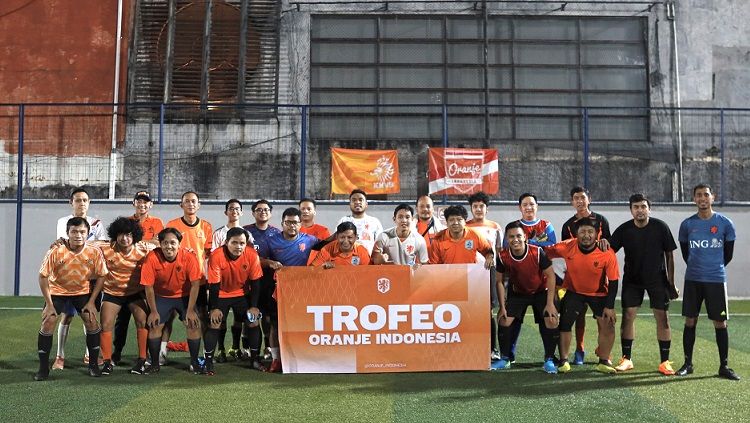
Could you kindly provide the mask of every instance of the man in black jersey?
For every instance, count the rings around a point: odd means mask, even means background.
[[[666,223],[658,219],[650,217],[651,203],[643,194],[632,194],[629,199],[629,206],[633,219],[624,223],[617,228],[610,239],[610,245],[616,253],[622,247],[625,252],[625,259],[622,294],[623,315],[621,326],[622,357],[619,364],[615,367],[619,372],[633,369],[632,346],[635,335],[634,320],[643,301],[644,292],[648,292],[651,308],[655,317],[660,355],[659,372],[665,375],[675,375],[669,357],[671,341],[671,331],[667,313],[670,300],[677,299],[678,291],[674,283],[674,260],[673,251],[677,248],[672,234]]]

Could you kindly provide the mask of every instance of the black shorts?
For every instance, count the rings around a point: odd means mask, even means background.
[[[81,315],[83,308],[90,299],[90,294],[83,294],[81,295],[68,296],[58,295],[51,295],[53,305],[57,314],[65,313],[71,316],[71,314],[67,312],[72,310]]]
[[[643,285],[632,283],[623,283],[622,287],[621,300],[623,308],[640,307],[642,304],[645,292],[647,292],[649,297],[650,307],[652,309],[668,311],[670,301],[666,281],[659,281]]]
[[[531,306],[534,314],[534,319],[537,324],[544,324],[544,312],[547,302],[547,291],[542,291],[535,294],[528,295],[513,293],[512,291],[508,291],[508,295],[506,301],[506,311],[509,317],[522,320],[528,307]]]
[[[245,322],[247,319],[247,311],[250,307],[248,298],[244,296],[237,296],[239,297],[223,298],[219,298],[217,306],[215,309],[219,309],[223,314],[222,323],[226,323],[229,309],[231,309],[234,315],[235,322]]]
[[[699,282],[686,280],[683,289],[683,302],[682,315],[691,318],[698,318],[702,304],[705,300],[707,314],[709,319],[715,321],[723,321],[728,320],[728,306],[726,288],[726,283],[715,283]]]
[[[561,332],[569,332],[580,314],[585,313],[587,304],[590,307],[595,318],[602,317],[606,302],[606,297],[592,296],[582,295],[568,290],[562,299],[560,307],[561,312],[559,328]]]
[[[105,292],[103,295],[102,301],[112,303],[117,305],[125,309],[130,303],[142,301],[145,302],[145,293],[142,291],[137,293],[126,296],[117,296],[109,294]]]
[[[204,284],[199,286],[198,294],[196,300],[196,308],[200,309],[203,308],[207,308],[208,304],[208,284]]]
[[[260,291],[259,302],[258,307],[265,317],[266,316],[272,319],[276,318],[278,314],[278,310],[277,301],[272,297],[275,291],[276,283],[272,273],[269,275],[264,275],[259,283]]]
[[[180,320],[184,322],[188,306],[189,300],[189,296],[185,296],[180,298],[167,298],[156,295],[155,300],[157,308],[157,311],[160,317],[160,324],[166,323],[169,319],[173,311],[177,312]]]

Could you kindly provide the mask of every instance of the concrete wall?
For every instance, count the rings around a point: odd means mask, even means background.
[[[38,280],[38,269],[46,251],[55,236],[56,220],[69,212],[68,204],[24,204],[21,261],[21,295],[39,295]],[[728,207],[716,210],[729,216],[736,225],[738,239],[736,243],[734,260],[728,267],[728,293],[734,297],[750,297],[750,282],[741,275],[750,274],[750,263],[747,259],[747,253],[750,249],[750,239],[744,232],[744,228],[750,226],[750,208]],[[0,206],[0,215],[5,223],[0,230],[0,295],[12,295],[14,275],[15,204],[3,202]],[[694,206],[654,206],[653,216],[667,221],[676,239],[681,221],[696,212]],[[103,204],[92,204],[91,213],[109,223],[117,216],[133,213],[129,204]],[[572,207],[565,205],[542,205],[540,214],[558,228],[572,215]],[[339,218],[349,212],[347,205],[320,205],[318,209],[318,222],[334,228]],[[626,205],[597,207],[592,209],[607,216],[613,229],[623,222],[632,218]],[[518,208],[513,205],[495,205],[490,207],[489,217],[503,225],[519,217]],[[224,224],[223,205],[203,205],[199,215],[218,227]],[[370,205],[369,212],[380,219],[386,228],[391,227],[393,205]],[[177,204],[155,205],[153,214],[167,221],[182,214]],[[676,253],[676,278],[681,288],[684,275],[684,264],[678,249]],[[290,205],[276,204],[272,221],[279,227],[282,210]],[[242,220],[243,224],[253,223],[248,201]],[[622,251],[618,256],[622,267]]]

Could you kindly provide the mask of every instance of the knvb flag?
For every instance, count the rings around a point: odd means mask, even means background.
[[[430,194],[465,195],[480,191],[490,194],[497,194],[499,190],[498,152],[494,149],[433,148],[429,148],[429,165],[428,174]]]
[[[400,189],[398,159],[397,150],[367,150],[332,148],[331,153],[332,157],[331,172],[331,193],[336,194],[348,194],[354,189],[361,189],[370,194],[381,194],[398,193]]]

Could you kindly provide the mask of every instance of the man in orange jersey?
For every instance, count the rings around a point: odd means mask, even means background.
[[[416,209],[417,218],[415,222],[415,228],[419,235],[424,237],[428,249],[432,240],[441,230],[445,229],[445,225],[440,221],[439,216],[435,216],[434,204],[432,199],[427,195],[423,195],[418,198],[416,205],[417,211]]]
[[[94,298],[103,291],[101,320],[102,319],[101,349],[104,362],[101,373],[108,376],[114,369],[112,354],[112,330],[115,325],[115,316],[120,316],[120,310],[126,307],[129,311],[128,320],[131,312],[135,318],[136,330],[138,341],[138,358],[130,373],[143,374],[146,357],[146,342],[148,338],[148,329],[146,329],[146,319],[147,307],[141,284],[141,266],[151,248],[149,243],[141,242],[143,235],[142,227],[135,220],[125,217],[119,217],[106,229],[111,242],[101,242],[97,245],[102,251],[109,273],[103,278],[99,278],[91,294]]]
[[[484,260],[485,268],[489,269],[494,267],[494,249],[481,234],[466,227],[467,211],[463,206],[456,205],[445,208],[444,215],[448,225],[447,229],[440,232],[433,240],[429,250],[429,264],[447,264],[478,263],[478,253]]]
[[[201,283],[202,287],[199,291],[196,306],[199,316],[207,328],[207,292],[205,288],[205,266],[206,260],[211,251],[213,229],[210,223],[198,217],[197,213],[201,206],[198,194],[192,191],[188,191],[182,194],[180,206],[183,211],[183,215],[168,222],[167,227],[176,228],[182,235],[181,247],[191,249],[197,256],[201,272]],[[168,320],[164,315],[166,323],[163,339],[161,345],[161,355],[160,360],[166,361],[167,349],[167,344],[171,335],[171,324],[173,317]]]
[[[53,247],[47,253],[42,263],[39,273],[39,286],[46,305],[42,312],[42,322],[38,336],[39,369],[33,378],[38,381],[49,378],[49,357],[52,344],[52,334],[56,321],[60,319],[67,306],[72,306],[82,318],[86,329],[86,343],[90,356],[88,371],[90,376],[97,377],[102,374],[97,364],[100,346],[100,327],[96,318],[97,310],[93,299],[90,294],[91,287],[90,280],[104,276],[108,273],[103,255],[99,249],[86,243],[90,228],[89,224],[84,217],[73,217],[67,221],[67,231],[68,239],[64,244]]]
[[[182,234],[175,228],[167,227],[158,234],[160,247],[148,253],[142,268],[140,282],[145,288],[146,297],[150,312],[147,318],[147,325],[149,329],[148,348],[152,364],[145,371],[149,374],[158,373],[160,369],[160,344],[166,319],[175,311],[185,324],[191,361],[190,369],[196,374],[203,374],[203,367],[198,362],[198,355],[200,346],[201,326],[196,308],[196,304],[202,276],[202,270],[195,253],[181,246]]]
[[[315,266],[321,266],[325,269],[330,269],[339,266],[347,266],[368,265],[370,262],[370,255],[366,247],[365,247],[357,241],[357,228],[354,223],[346,221],[341,223],[337,226],[336,235],[336,240],[328,244],[321,249],[320,253],[311,260],[310,265]]]
[[[493,248],[495,255],[493,263],[497,253],[502,247],[502,226],[496,222],[487,219],[487,215],[490,199],[488,195],[481,191],[469,196],[468,201],[473,218],[466,223],[466,226],[476,230],[484,236]],[[491,318],[490,344],[491,342],[491,360],[495,361],[500,359],[497,339],[497,321]],[[492,308],[499,306],[496,284],[496,273],[491,271],[490,280],[490,296]]]
[[[599,358],[596,370],[603,373],[616,373],[615,369],[609,358],[614,343],[616,315],[614,309],[614,304],[618,286],[619,270],[615,254],[610,248],[603,252],[598,246],[596,222],[588,218],[581,218],[576,223],[574,232],[576,237],[544,248],[550,258],[560,257],[566,261],[567,271],[562,284],[566,291],[561,301],[560,334],[560,363],[557,370],[564,373],[570,370],[568,357],[572,336],[571,329],[581,314],[585,313],[586,307],[590,307],[597,322],[598,330],[598,346],[596,350]]]
[[[331,236],[330,232],[326,226],[315,223],[316,209],[316,200],[309,198],[303,198],[298,204],[301,215],[301,219],[302,225],[300,229],[300,232],[311,235],[320,240],[326,240]]]
[[[157,234],[164,228],[163,222],[160,218],[149,215],[153,205],[152,200],[148,191],[138,191],[135,195],[133,201],[135,212],[129,219],[139,223],[143,233],[142,240],[154,247],[158,246]],[[111,355],[113,365],[119,365],[121,361],[121,354],[126,342],[131,312],[129,307],[121,307],[114,323],[113,346],[113,351]],[[103,374],[106,369],[103,368]]]
[[[209,292],[210,325],[205,336],[205,370],[208,375],[214,375],[213,355],[218,339],[220,329],[226,322],[228,312],[231,307],[236,320],[243,322],[247,320],[248,312],[254,317],[252,325],[257,327],[260,313],[257,307],[250,307],[250,303],[245,294],[249,283],[257,289],[258,282],[263,275],[259,257],[252,245],[248,249],[249,235],[243,228],[235,227],[227,231],[225,245],[211,253],[209,260],[207,273]],[[256,336],[260,337],[259,329]]]

